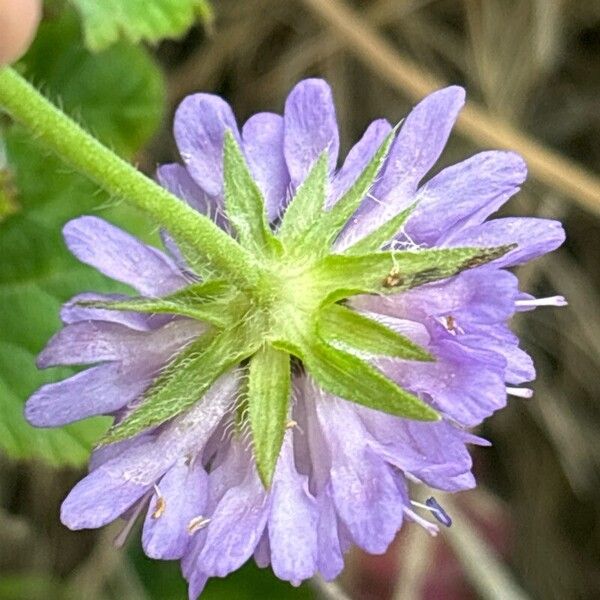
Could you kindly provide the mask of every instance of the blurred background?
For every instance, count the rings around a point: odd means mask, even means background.
[[[600,189],[592,174],[600,165],[600,1],[591,0],[215,0],[211,3],[184,0],[181,4],[195,9],[174,16],[166,30],[141,34],[135,27],[110,23],[83,0],[48,0],[36,42],[17,68],[99,137],[151,175],[157,163],[177,160],[170,129],[174,107],[186,94],[202,90],[220,94],[230,101],[240,122],[258,110],[281,111],[286,94],[301,77],[324,76],[333,86],[345,151],[375,117],[397,122],[427,90],[445,83],[463,84],[474,104],[454,134],[437,169],[484,149],[507,145],[524,151],[532,173],[522,192],[506,206],[504,213],[561,218],[569,236],[564,248],[520,270],[522,289],[539,296],[564,293],[571,306],[522,314],[513,324],[539,368],[533,400],[512,399],[508,408],[492,417],[479,433],[492,441],[494,447],[473,449],[480,488],[445,501],[456,524],[433,539],[415,525],[406,526],[387,555],[374,557],[353,551],[336,587],[315,580],[295,589],[250,564],[225,580],[211,580],[203,599],[461,600],[478,599],[600,599]],[[0,600],[182,600],[187,597],[177,564],[151,561],[141,554],[136,531],[125,549],[115,550],[112,543],[118,529],[73,533],[59,525],[59,504],[73,483],[82,476],[89,448],[107,423],[101,419],[55,431],[33,431],[21,418],[22,405],[29,393],[49,378],[65,376],[65,370],[38,374],[33,357],[57,328],[59,303],[86,289],[114,291],[115,286],[66,254],[59,228],[74,215],[96,212],[153,242],[157,240],[154,226],[104,195],[45,152],[23,130],[0,118],[0,585]],[[122,2],[149,12],[163,1]]]

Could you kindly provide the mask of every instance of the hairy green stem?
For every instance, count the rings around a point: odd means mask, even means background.
[[[186,242],[195,249],[216,269],[240,281],[249,283],[256,270],[248,253],[234,240],[212,222],[161,187],[103,145],[49,101],[12,68],[0,68],[0,108],[6,111],[12,118],[25,126],[48,147],[74,168],[94,181],[109,193],[148,213],[157,223],[164,227],[177,238]]]

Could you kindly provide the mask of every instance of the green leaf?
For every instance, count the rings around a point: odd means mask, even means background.
[[[395,135],[394,129],[384,140],[369,163],[364,169],[356,181],[334,205],[330,210],[323,212],[312,228],[302,240],[301,245],[313,253],[317,252],[321,254],[326,252],[352,216],[358,208],[372,186],[389,152],[390,147]]]
[[[265,344],[251,359],[249,367],[248,402],[250,423],[253,437],[254,448],[258,471],[264,485],[268,488],[271,484],[273,475],[280,452],[285,432],[291,386],[290,358],[288,353],[274,348]]]
[[[107,444],[132,437],[147,429],[160,424],[180,414],[194,404],[202,400],[203,396],[217,378],[256,352],[262,341],[250,323],[244,323],[232,328],[217,334],[212,330],[189,345],[167,366],[144,395],[140,406],[110,430],[100,443]]]
[[[404,225],[416,207],[416,202],[390,219],[374,231],[362,238],[344,250],[344,254],[359,255],[380,251],[382,247],[390,243],[395,237]]]
[[[368,363],[352,354],[333,347],[323,342],[315,341],[309,344],[302,344],[299,356],[310,374],[325,391],[350,401],[397,416],[414,420],[433,421],[440,418],[437,412],[431,408],[416,396],[401,388]]]
[[[155,132],[162,120],[166,99],[164,78],[160,69],[144,49],[121,43],[100,55],[94,55],[82,49],[79,40],[79,25],[74,15],[65,14],[62,18],[45,22],[41,26],[33,45],[21,63],[28,78],[43,85],[44,93],[51,98],[58,99],[63,110],[85,124],[96,137],[124,156],[131,157]],[[98,6],[106,6],[103,0],[92,2]]]
[[[86,44],[93,51],[103,50],[120,39],[124,39],[132,43],[138,43],[142,41],[155,43],[165,38],[174,38],[183,35],[195,22],[199,17],[211,23],[212,19],[212,8],[207,0],[69,0],[79,11],[83,20]]]
[[[305,180],[299,187],[287,208],[278,231],[278,239],[293,252],[296,250],[295,246],[300,243],[303,237],[321,217],[326,198],[326,187],[328,175],[328,154],[325,150],[313,165]]]
[[[318,314],[317,329],[320,336],[330,345],[345,347],[374,355],[395,357],[407,360],[432,361],[433,357],[425,350],[407,338],[382,324],[355,311],[343,305],[337,304],[332,304],[322,308]]]
[[[12,126],[6,130],[6,153],[14,184],[16,212],[0,222],[0,371],[0,451],[16,459],[36,459],[56,466],[85,464],[92,447],[109,425],[110,418],[98,418],[55,429],[32,428],[23,417],[23,403],[39,386],[75,374],[73,369],[51,369],[40,372],[35,365],[35,358],[47,341],[60,327],[59,313],[61,304],[76,294],[91,290],[107,293],[126,293],[127,287],[109,280],[93,269],[77,261],[66,249],[61,233],[62,225],[69,219],[84,213],[110,213],[110,219],[137,233],[151,231],[148,222],[137,213],[109,205],[106,195],[100,194],[96,186],[69,171],[60,160],[50,155],[18,127]],[[59,19],[43,23],[32,49],[21,64],[36,81],[40,82],[66,106],[85,117],[86,123],[106,141],[130,156],[135,153],[153,132],[162,111],[162,77],[143,50],[118,46],[103,55],[92,57],[78,45],[77,22]]]
[[[326,298],[324,304],[334,302],[360,293],[383,294],[392,294],[453,276],[465,270],[485,264],[502,256],[516,247],[513,245],[485,248],[461,248],[427,249],[412,251],[390,251],[356,256],[348,255],[331,255],[324,258],[313,267],[312,274],[317,288]]]
[[[261,192],[251,174],[241,150],[231,131],[227,129],[224,142],[224,173],[225,205],[228,218],[237,233],[240,244],[244,247],[260,255],[269,255],[278,251],[282,247],[271,231],[265,209],[265,202]]]
[[[229,327],[235,323],[235,316],[243,312],[242,304],[246,304],[244,296],[233,292],[230,284],[223,280],[213,280],[202,283],[195,283],[167,296],[160,298],[137,297],[125,300],[109,301],[81,301],[79,305],[111,310],[128,311],[155,314],[174,314],[208,322],[220,328]]]

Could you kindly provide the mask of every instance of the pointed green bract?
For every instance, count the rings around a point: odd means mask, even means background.
[[[325,254],[331,245],[360,205],[370,190],[388,155],[390,147],[395,135],[394,129],[384,140],[369,163],[364,169],[356,181],[333,206],[330,210],[322,212],[321,216],[300,243],[313,254]]]
[[[369,364],[354,355],[316,340],[308,346],[302,347],[300,357],[310,374],[325,391],[350,401],[397,416],[416,420],[433,421],[440,419],[438,413],[413,394],[401,388]]]
[[[299,187],[287,208],[278,232],[278,237],[291,253],[299,250],[299,245],[306,234],[321,217],[326,198],[326,188],[328,176],[328,155],[325,150],[313,165],[305,180]]]
[[[248,397],[248,407],[250,423],[258,472],[265,487],[270,486],[285,433],[291,387],[290,357],[287,353],[265,344],[251,359],[249,366]]]
[[[162,298],[155,298],[137,297],[125,300],[105,301],[81,301],[77,305],[108,310],[129,311],[153,314],[173,314],[204,321],[221,328],[234,325],[240,307],[245,301],[243,294],[236,293],[225,280],[213,280],[205,283],[197,283]]]
[[[382,225],[344,250],[344,254],[358,255],[371,253],[380,251],[381,248],[391,242],[399,232],[414,210],[417,204],[413,204],[390,219]]]
[[[316,264],[312,272],[316,286],[325,298],[324,304],[341,300],[350,296],[365,293],[388,295],[447,278],[468,269],[483,265],[502,256],[515,247],[511,245],[486,248],[462,248],[428,249],[412,251],[388,251],[356,256],[340,255],[329,255]]]
[[[241,362],[254,354],[261,343],[260,336],[249,325],[242,324],[217,334],[213,331],[206,334],[186,347],[163,371],[144,394],[139,407],[135,409],[122,421],[112,428],[102,440],[100,444],[106,444],[132,437],[141,432],[173,418],[203,399],[203,396],[217,378]]]
[[[331,345],[354,349],[371,355],[395,357],[407,360],[432,361],[433,357],[425,350],[407,338],[382,324],[355,311],[343,305],[337,304],[332,304],[322,308],[319,314],[317,325],[317,331],[322,338]]]
[[[237,143],[231,131],[227,129],[224,139],[224,179],[225,207],[229,221],[233,226],[237,234],[240,244],[245,248],[260,254],[270,254],[276,251],[281,245],[272,233],[268,223],[263,196],[251,174],[242,152]]]

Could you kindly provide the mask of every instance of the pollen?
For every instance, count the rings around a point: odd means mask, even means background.
[[[163,496],[158,496],[156,504],[156,508],[152,514],[152,518],[154,519],[158,519],[163,515],[166,508],[166,502]]]
[[[400,274],[399,270],[395,267],[393,267],[383,281],[383,286],[387,288],[392,288],[397,287],[404,282],[404,278]]]
[[[457,329],[456,324],[456,319],[451,315],[449,315],[445,317],[445,326],[448,331],[451,332],[455,333]]]

